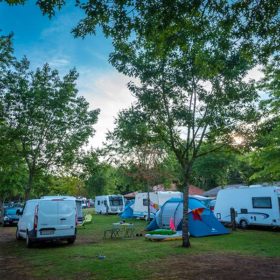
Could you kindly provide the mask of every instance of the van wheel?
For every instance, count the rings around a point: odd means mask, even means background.
[[[27,248],[31,248],[33,244],[32,240],[30,239],[28,231],[27,230],[26,237],[26,246]]]
[[[74,243],[76,238],[74,237],[75,238],[71,238],[67,239],[68,244],[73,244]]]
[[[20,236],[18,227],[17,226],[16,233],[16,239],[18,240],[22,240],[22,237]]]
[[[248,224],[246,220],[241,220],[239,224],[242,229],[246,229],[248,226]]]

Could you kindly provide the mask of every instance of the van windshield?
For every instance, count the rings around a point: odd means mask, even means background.
[[[109,197],[110,206],[121,206],[123,205],[123,201],[122,197]]]

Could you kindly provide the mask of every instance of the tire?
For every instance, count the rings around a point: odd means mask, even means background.
[[[33,244],[33,241],[30,239],[28,231],[27,230],[26,237],[26,246],[27,248],[31,248]]]
[[[76,237],[71,238],[67,239],[68,244],[73,244],[75,241]]]
[[[17,226],[16,233],[16,240],[22,240],[22,237],[20,236],[18,227]]]
[[[245,229],[248,227],[248,222],[245,220],[241,220],[239,223],[240,228]]]

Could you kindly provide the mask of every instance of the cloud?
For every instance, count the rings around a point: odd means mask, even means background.
[[[68,66],[70,64],[70,60],[67,58],[65,57],[64,59],[63,57],[57,58],[53,57],[55,58],[53,58],[49,61],[49,65],[52,67],[58,69],[56,68],[60,68]]]
[[[127,84],[131,79],[122,74],[119,73],[113,69],[102,73],[98,72],[98,69],[88,68],[79,70],[80,74],[78,81],[78,87],[80,95],[84,96],[90,104],[90,108],[93,109],[99,108],[101,111],[98,119],[98,123],[94,126],[96,133],[94,137],[90,141],[89,146],[96,147],[101,147],[103,142],[105,141],[107,131],[114,129],[114,121],[120,110],[127,108],[132,104],[135,99],[131,94],[127,87]]]

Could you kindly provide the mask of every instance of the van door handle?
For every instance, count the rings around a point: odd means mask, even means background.
[[[66,220],[66,218],[62,218],[59,220],[63,221],[61,220]]]

